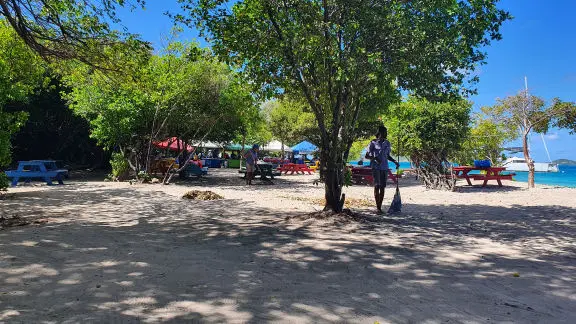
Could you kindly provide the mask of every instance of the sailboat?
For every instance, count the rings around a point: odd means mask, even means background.
[[[518,171],[529,172],[528,165],[525,159],[520,157],[510,157],[505,160],[502,165],[506,168],[507,171]],[[546,143],[542,134],[540,134],[548,157],[549,162],[534,162],[535,172],[559,172],[559,168],[557,163],[552,163],[550,156]],[[519,153],[523,151],[522,147],[512,147],[510,148],[504,148],[504,150],[509,151],[513,154],[515,153]]]
[[[506,171],[520,171],[527,172],[529,171],[527,162],[524,158],[516,157],[510,157],[503,162],[503,166],[506,167]],[[534,162],[535,172],[559,172],[558,164],[550,162],[549,163],[541,162]]]
[[[540,135],[544,145],[545,150],[547,154],[549,162],[534,162],[535,172],[559,172],[559,168],[557,163],[553,163],[551,160],[544,136],[541,133]],[[523,158],[519,157],[510,157],[505,160],[502,165],[506,168],[507,171],[513,171],[528,172],[529,170],[527,161]],[[509,148],[505,148],[503,149],[509,151],[513,154],[523,152],[523,147],[513,147]],[[527,77],[525,77],[525,81],[526,93],[528,93],[528,88]]]

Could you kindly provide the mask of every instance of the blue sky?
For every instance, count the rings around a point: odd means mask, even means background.
[[[502,0],[498,6],[507,10],[516,18],[502,27],[503,40],[492,44],[487,50],[488,54],[487,64],[480,67],[479,73],[478,95],[471,98],[475,108],[494,104],[496,99],[512,95],[524,88],[524,76],[528,77],[530,92],[547,100],[557,97],[566,101],[576,101],[576,26],[573,17],[576,12],[576,1],[569,0],[540,1],[536,0]],[[146,40],[152,42],[155,48],[161,48],[165,37],[169,34],[173,25],[170,19],[163,14],[167,11],[178,12],[177,0],[167,0],[159,1],[149,0],[146,9],[133,12],[123,10],[120,15],[124,24],[130,32],[139,34]],[[565,158],[576,160],[576,135],[569,135],[567,131],[553,129],[545,137],[552,159]],[[542,162],[547,159],[540,135],[534,135],[531,146],[534,159]],[[199,39],[197,31],[188,29],[181,36],[185,39],[196,39],[204,45],[207,44]],[[521,143],[510,143],[515,146]]]

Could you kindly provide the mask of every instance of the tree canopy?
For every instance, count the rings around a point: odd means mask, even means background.
[[[484,159],[488,159],[494,164],[499,163],[502,157],[503,148],[506,143],[517,137],[516,133],[512,133],[508,127],[502,123],[490,119],[484,114],[480,113],[474,115],[469,135],[467,137],[461,148],[454,158],[454,162],[464,165],[469,165],[473,164],[474,160]]]
[[[71,108],[78,114],[89,120],[92,126],[92,135],[102,145],[108,148],[118,147],[123,153],[128,153],[134,169],[143,170],[147,169],[151,141],[164,139],[175,136],[190,144],[203,140],[222,142],[230,141],[247,126],[249,120],[258,119],[258,112],[251,93],[245,89],[235,73],[227,66],[211,57],[209,53],[201,50],[194,44],[173,43],[160,55],[151,57],[148,63],[142,66],[130,79],[122,78],[116,79],[107,74],[84,65],[78,66],[76,72],[66,77],[65,82],[73,89],[68,96]]]
[[[144,6],[145,0],[126,1],[122,0],[96,0],[92,1],[74,0],[0,0],[0,13],[6,20],[23,42],[45,59],[53,59],[76,60],[102,69],[116,69],[122,66],[113,58],[120,52],[143,50],[149,50],[149,45],[129,33],[116,30],[111,25],[118,25],[120,22],[117,16],[117,9],[124,6],[139,7]]]
[[[326,209],[338,212],[342,210],[343,167],[362,120],[374,119],[392,103],[399,100],[401,89],[430,98],[451,98],[474,92],[473,84],[478,78],[469,75],[487,57],[481,49],[490,44],[491,40],[500,39],[499,27],[511,16],[496,6],[497,0],[461,1],[408,1],[394,0],[383,2],[365,1],[323,0],[306,1],[248,0],[231,3],[225,0],[179,0],[189,15],[179,15],[175,18],[182,22],[196,25],[211,42],[215,52],[229,63],[240,68],[262,94],[269,95],[280,92],[297,93],[306,100],[317,121],[321,152],[321,169],[325,175]]]
[[[25,122],[29,114],[25,112],[8,113],[5,109],[6,104],[25,101],[29,93],[35,88],[42,85],[42,78],[44,70],[39,59],[19,38],[9,26],[2,20],[0,20],[0,168],[4,167],[10,163],[11,159],[10,141],[11,135],[18,131]],[[6,180],[3,176],[0,180],[0,188],[6,187]]]
[[[519,92],[517,95],[507,97],[503,99],[498,99],[498,103],[493,106],[483,108],[483,112],[494,121],[503,125],[507,128],[509,133],[514,134],[514,139],[521,138],[523,145],[523,153],[528,165],[529,172],[528,179],[528,187],[531,188],[535,187],[534,178],[535,169],[534,162],[531,157],[528,142],[529,136],[532,131],[539,133],[546,133],[551,126],[561,127],[565,127],[569,128],[574,126],[570,122],[570,116],[576,116],[576,105],[573,103],[563,102],[559,99],[555,99],[549,104],[542,98],[529,94],[527,90]]]
[[[412,97],[406,101],[396,106],[385,116],[386,122],[389,127],[389,134],[388,138],[392,143],[395,153],[409,157],[425,185],[430,188],[437,188],[454,189],[454,182],[445,177],[449,162],[453,161],[469,134],[470,116],[472,104],[466,100],[462,100],[443,103],[436,103]],[[397,142],[401,143],[399,148]]]
[[[268,102],[265,110],[267,114],[269,127],[274,137],[285,145],[290,146],[294,145],[303,139],[312,129],[316,128],[313,114],[306,111],[306,103],[301,100],[286,97],[277,100]]]

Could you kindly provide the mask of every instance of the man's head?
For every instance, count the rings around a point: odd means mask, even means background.
[[[386,139],[387,137],[387,128],[384,126],[379,126],[377,135],[376,136],[377,138],[382,139]]]
[[[252,148],[254,151],[259,151],[259,145],[258,144],[254,144]]]

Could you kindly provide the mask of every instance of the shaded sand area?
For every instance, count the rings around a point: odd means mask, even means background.
[[[0,322],[93,323],[155,323],[159,322],[244,323],[280,322],[293,323],[351,322],[356,323],[576,323],[576,189],[542,188],[530,191],[510,182],[506,188],[464,188],[457,193],[428,191],[409,180],[402,182],[403,214],[365,223],[348,223],[312,220],[286,220],[286,217],[319,210],[323,187],[313,184],[314,176],[284,176],[272,185],[243,186],[236,173],[217,170],[200,183],[196,180],[169,186],[77,181],[72,181],[64,186],[23,186],[10,191],[12,198],[0,201],[0,216],[18,215],[37,222],[30,225],[0,230]],[[371,187],[352,187],[345,190],[362,214],[370,215]],[[182,194],[190,189],[211,190],[227,198],[215,201],[193,201],[181,199]],[[384,204],[390,204],[390,189]]]

